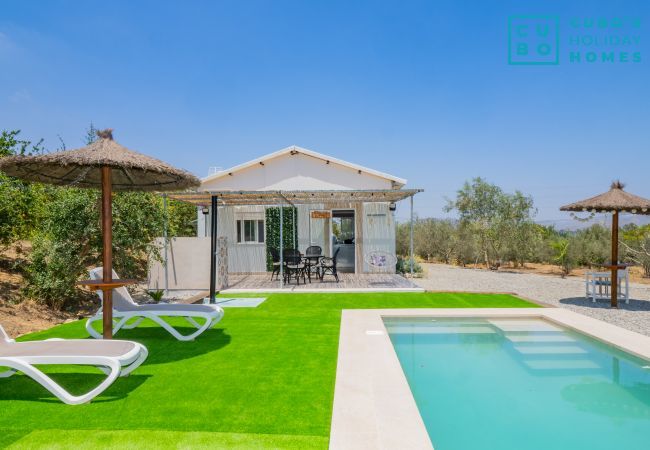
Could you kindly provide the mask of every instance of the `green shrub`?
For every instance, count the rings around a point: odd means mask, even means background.
[[[40,229],[35,232],[31,262],[27,268],[27,295],[54,308],[60,308],[78,298],[79,294],[74,283],[81,278],[86,278],[87,268],[102,265],[102,237],[100,223],[100,195],[98,191],[67,188],[59,188],[48,205],[48,214]],[[160,197],[152,193],[116,193],[113,197],[113,267],[122,278],[145,278],[149,256],[160,259],[159,250],[154,244],[154,239],[162,234],[164,214]]]
[[[159,303],[162,299],[164,295],[165,291],[163,290],[151,290],[147,291],[147,293],[152,300],[156,303]]]
[[[552,247],[554,250],[554,260],[557,265],[562,269],[562,275],[565,276],[569,274],[574,266],[574,260],[573,256],[571,252],[571,244],[569,239],[564,238],[556,240],[552,243]]]
[[[102,259],[97,250],[101,245],[99,222],[96,212],[98,198],[96,192],[88,190],[66,189],[59,189],[55,198],[51,199],[47,218],[35,233],[31,261],[27,268],[27,283],[26,292],[28,296],[45,303],[55,309],[59,309],[71,300],[78,296],[75,284],[92,260],[98,262]]]
[[[406,258],[398,257],[396,265],[396,272],[399,274],[404,275],[411,272],[411,262],[410,258]],[[417,261],[413,260],[413,274],[423,274],[423,268]]]

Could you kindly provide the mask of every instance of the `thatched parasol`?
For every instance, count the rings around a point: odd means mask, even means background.
[[[622,212],[636,214],[650,215],[650,200],[634,195],[624,191],[624,184],[618,181],[612,183],[609,191],[594,197],[567,205],[560,208],[560,210],[565,211],[600,213],[612,213],[612,241],[611,264],[608,268],[612,270],[611,291],[611,307],[618,307],[618,279],[617,275],[618,269],[625,268],[618,263],[618,242],[619,214]]]
[[[111,194],[112,190],[125,191],[165,191],[180,190],[199,186],[200,182],[197,178],[188,172],[178,169],[163,162],[128,149],[114,141],[111,129],[97,132],[98,139],[84,148],[35,156],[14,156],[0,159],[0,169],[11,176],[29,181],[83,188],[102,188],[103,276],[102,282],[88,281],[80,283],[103,291],[103,335],[106,340],[112,338],[112,289],[132,283],[132,280],[112,280],[112,213]]]

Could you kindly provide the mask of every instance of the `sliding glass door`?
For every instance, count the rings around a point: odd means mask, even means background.
[[[355,232],[355,210],[332,210],[332,251],[335,252],[338,250],[337,263],[337,269],[342,272],[355,272],[355,257],[356,253]]]

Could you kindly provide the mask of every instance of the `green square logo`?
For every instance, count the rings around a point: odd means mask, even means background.
[[[557,16],[531,16],[510,16],[508,20],[508,63],[512,65],[559,65],[559,20]]]

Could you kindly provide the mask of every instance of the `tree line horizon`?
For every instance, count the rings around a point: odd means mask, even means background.
[[[413,226],[415,254],[420,260],[465,266],[471,264],[484,266],[495,270],[507,263],[519,268],[527,263],[541,263],[557,265],[566,276],[576,267],[597,267],[609,261],[611,245],[611,227],[606,224],[595,223],[574,230],[558,229],[553,225],[544,225],[534,221],[537,213],[532,196],[523,194],[520,190],[510,194],[479,176],[468,181],[457,191],[455,199],[448,199],[444,211],[457,213],[458,218],[415,218]],[[640,225],[629,223],[622,227],[619,237],[622,261],[643,267],[644,277],[650,277],[650,225]],[[410,248],[410,222],[397,222],[397,255],[408,257]]]

